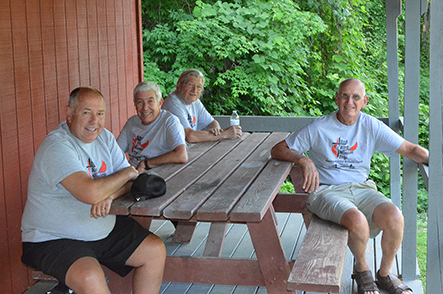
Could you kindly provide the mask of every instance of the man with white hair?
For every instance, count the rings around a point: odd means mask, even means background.
[[[129,161],[132,166],[136,167],[139,172],[143,172],[152,168],[168,163],[186,163],[188,158],[184,130],[178,118],[169,112],[161,109],[163,102],[162,94],[159,87],[155,82],[145,81],[138,84],[134,90],[134,103],[137,114],[129,118],[117,139],[117,143],[123,151],[128,153],[129,157]]]
[[[186,141],[191,144],[201,142],[214,141],[238,138],[242,136],[242,131],[240,126],[231,126],[225,129],[221,129],[219,122],[212,117],[200,100],[204,90],[205,79],[203,74],[197,69],[190,69],[182,73],[179,78],[176,87],[174,91],[168,95],[163,106],[164,109],[169,111],[178,117],[184,129],[186,137]]]

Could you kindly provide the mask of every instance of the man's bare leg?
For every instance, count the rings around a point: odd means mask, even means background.
[[[366,218],[363,213],[357,209],[353,208],[346,211],[342,217],[341,224],[348,229],[349,233],[348,245],[355,258],[355,271],[360,272],[371,270],[365,256],[366,252],[366,246],[368,242],[369,238],[369,226]],[[368,291],[364,294],[379,294],[379,291]]]
[[[150,294],[159,293],[162,282],[166,256],[166,250],[163,241],[155,235],[151,234],[143,241],[126,262],[126,264],[135,267],[133,278],[133,294]]]
[[[391,274],[394,261],[397,253],[400,248],[403,237],[404,220],[401,212],[394,204],[390,203],[383,203],[377,206],[373,214],[373,224],[377,226],[383,233],[381,242],[382,252],[382,258],[380,266],[380,276],[385,277]],[[405,291],[401,294],[412,294],[412,291]]]
[[[66,275],[65,281],[67,286],[77,294],[90,293],[105,294],[109,294],[110,291],[107,285],[104,273],[102,267],[96,259],[92,257],[82,257],[73,263],[69,269]]]

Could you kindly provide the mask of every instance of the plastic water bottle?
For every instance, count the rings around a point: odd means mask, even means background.
[[[240,124],[240,118],[236,110],[234,110],[230,118],[230,125],[233,126],[239,126]]]

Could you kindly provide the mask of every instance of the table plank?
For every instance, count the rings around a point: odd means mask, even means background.
[[[151,172],[155,173],[162,177],[166,180],[168,180],[181,171],[209,150],[219,143],[219,141],[214,142],[205,142],[198,144],[194,145],[188,149],[188,159],[187,163],[183,164],[166,164],[153,169]],[[121,215],[129,215],[131,207],[135,202],[130,193],[125,195],[114,200],[111,207],[110,214]]]
[[[197,210],[225,180],[248,156],[255,148],[258,144],[266,138],[269,135],[265,133],[254,133],[237,145],[236,148],[225,156],[216,156],[221,159],[199,179],[193,184],[164,210],[163,213],[164,217],[172,219],[189,219],[195,214]]]
[[[187,189],[218,162],[222,156],[220,156],[228,153],[233,148],[248,138],[251,135],[248,133],[243,133],[243,137],[237,139],[221,141],[206,152],[190,165],[186,166],[186,168],[182,169],[171,178],[166,181],[167,190],[164,196],[135,203],[130,207],[130,213],[135,215],[156,216],[161,216],[164,209]]]
[[[134,204],[134,198],[128,193],[114,200],[113,201],[110,210],[110,214],[121,215],[129,215],[130,211],[130,207]]]
[[[230,213],[234,206],[243,195],[246,190],[265,166],[271,156],[270,153],[270,149],[277,143],[284,139],[289,134],[285,133],[274,133],[269,136],[229,177],[224,185],[215,191],[211,198],[206,201],[202,207],[197,210],[197,219],[201,221],[227,221]]]
[[[293,163],[271,159],[267,165],[245,194],[236,205],[232,211],[230,217],[232,222],[260,222],[274,199],[276,195],[279,191],[282,184],[291,170]],[[268,195],[265,197],[262,195]]]
[[[151,171],[162,177],[167,181],[184,169],[188,166],[194,163],[197,159],[203,155],[220,142],[219,140],[214,142],[205,142],[194,144],[188,148],[187,153],[188,151],[188,159],[187,163],[183,164],[165,164],[153,169]]]

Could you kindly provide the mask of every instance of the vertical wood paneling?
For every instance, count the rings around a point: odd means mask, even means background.
[[[6,124],[6,114],[12,110],[7,107],[11,100],[14,102],[15,92],[13,85],[13,66],[12,49],[11,45],[12,41],[11,14],[9,1],[0,1],[0,57],[2,62],[0,62],[0,84],[4,88],[0,100],[0,130],[1,134],[0,141],[1,148],[0,159],[0,264],[5,266],[0,266],[1,289],[7,293],[12,291],[12,281],[11,277],[12,273],[9,267],[10,263],[10,256],[8,240],[7,207],[6,203],[7,185],[4,171],[7,165],[6,149],[5,145],[8,144],[5,134],[8,127]]]
[[[79,63],[80,81],[80,86],[90,86],[89,55],[89,48],[88,31],[87,12],[86,14],[87,8],[87,0],[77,0],[77,10],[78,32]]]
[[[27,176],[29,173],[29,164],[25,162],[28,154],[33,154],[32,133],[29,131],[31,123],[31,114],[29,84],[29,67],[27,30],[26,19],[26,0],[11,1],[12,26],[12,46],[14,65],[15,95],[22,99],[15,99],[16,110],[7,114],[11,117],[11,121],[15,120],[16,128],[16,133],[11,132],[11,137],[15,135],[17,144],[8,146],[11,153],[7,158],[10,166],[7,175],[5,172],[6,184],[10,190],[5,196],[7,213],[8,237],[8,241],[11,271],[18,274],[11,275],[12,287],[12,291],[15,292],[18,285],[26,283],[27,281],[26,269],[22,266],[20,261],[21,253],[21,247],[15,246],[21,242],[20,219],[16,216],[20,216],[22,211],[22,199],[26,199]],[[16,58],[22,56],[25,58]],[[19,164],[12,164],[15,162]]]
[[[67,50],[69,73],[69,92],[80,85],[79,55],[78,29],[77,14],[77,2],[74,0],[70,1],[65,1],[66,5],[66,24],[67,46]]]
[[[89,62],[90,82],[90,86],[99,89],[101,88],[99,75],[101,71],[99,64],[99,53],[100,53],[98,45],[98,34],[97,11],[97,5],[96,0],[87,0],[87,12],[88,34]]]
[[[67,104],[69,92],[74,88],[80,86],[94,86],[104,94],[108,109],[107,126],[116,136],[132,111],[132,89],[143,78],[140,74],[142,63],[138,57],[137,30],[139,0],[0,0],[0,84],[2,88],[0,99],[0,266],[0,288],[2,293],[23,293],[29,285],[27,268],[21,263],[21,238],[20,223],[27,192],[27,183],[34,155],[43,138],[65,119],[64,109]]]
[[[118,81],[118,92],[119,122],[117,129],[121,130],[121,128],[127,119],[127,108],[126,85],[125,60],[118,58],[117,61],[117,73],[119,78]],[[122,10],[124,5],[123,4],[124,0],[120,1],[115,1],[116,27],[116,32],[117,52],[117,56],[120,56],[121,54],[125,54],[124,45],[123,13]]]
[[[34,137],[33,144],[33,152],[29,155],[33,156],[38,147],[46,135],[46,128],[44,127],[46,123],[46,119],[45,95],[43,73],[43,56],[42,43],[40,13],[40,5],[39,1],[28,1],[26,5],[28,32],[29,54],[30,95],[31,99],[32,132]],[[30,163],[32,166],[32,158]]]
[[[43,63],[43,71],[45,95],[46,117],[46,131],[47,133],[56,128],[59,123],[58,113],[59,115],[57,96],[56,71],[55,46],[54,19],[52,1],[40,1],[40,9],[41,13],[40,18],[42,25],[42,29],[41,33],[42,37]]]
[[[111,86],[109,78],[109,67],[108,28],[107,24],[108,20],[107,9],[107,0],[97,0],[97,12],[98,34],[99,61],[100,72],[105,74],[100,75],[100,90],[103,95],[104,96],[108,111],[107,116],[105,127],[111,131],[111,118],[109,110],[110,110],[110,88]]]
[[[133,16],[134,6],[130,6],[130,1],[126,0],[123,6],[123,10],[124,16],[123,15],[124,27],[124,37],[125,51],[127,55],[125,67],[126,76],[128,80],[126,84],[126,93],[132,93],[134,88],[137,83],[133,83],[137,68],[134,65],[134,53],[132,49],[135,47],[130,44],[138,44],[133,42],[137,39],[135,39],[131,29],[133,23],[135,19]],[[132,94],[126,98],[127,111],[126,115],[130,117],[131,115],[135,114],[133,100],[133,96]],[[120,126],[123,127],[124,123]]]
[[[118,89],[117,87],[118,83],[117,64],[116,35],[115,12],[115,1],[119,0],[106,0],[107,18],[108,45],[109,69],[109,79],[112,89],[109,94],[109,100],[107,116],[110,121],[110,130],[114,130],[118,129],[119,125],[118,120],[118,103],[115,102],[118,101]]]
[[[58,108],[58,120],[62,122],[65,118],[65,110],[67,105],[68,95],[70,93],[69,84],[69,68],[67,52],[66,10],[64,1],[53,0],[54,22],[55,53],[56,69],[56,80]]]

